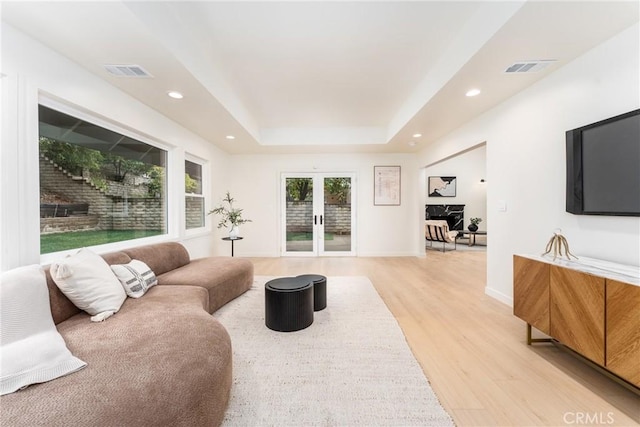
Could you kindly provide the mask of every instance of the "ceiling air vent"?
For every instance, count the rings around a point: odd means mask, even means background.
[[[556,60],[531,60],[527,61],[520,61],[513,64],[508,67],[505,71],[505,73],[530,73],[537,72],[542,70],[552,63],[556,62]]]
[[[107,71],[113,75],[120,77],[150,78],[154,77],[139,65],[104,65],[104,67]]]

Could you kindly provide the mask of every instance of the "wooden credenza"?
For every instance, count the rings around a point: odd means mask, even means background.
[[[530,328],[534,327],[603,368],[640,389],[640,268],[580,257],[577,261],[534,256],[514,255],[514,314],[528,324],[529,344],[539,340],[532,340]]]

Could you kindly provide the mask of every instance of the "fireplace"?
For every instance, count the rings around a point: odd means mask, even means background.
[[[450,230],[464,230],[464,205],[431,205],[427,204],[425,207],[425,219],[438,220],[446,220]]]

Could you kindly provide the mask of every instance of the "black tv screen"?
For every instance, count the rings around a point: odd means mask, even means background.
[[[640,216],[640,109],[566,132],[567,166],[566,209],[569,213],[591,215],[617,215]]]

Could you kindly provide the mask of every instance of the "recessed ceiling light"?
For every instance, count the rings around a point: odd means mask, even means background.
[[[226,139],[230,140],[234,140],[235,138],[236,137],[232,135],[228,135],[227,134]]]
[[[476,96],[482,92],[478,89],[470,89],[466,94],[467,97],[472,97]]]
[[[175,91],[170,91],[166,93],[168,94],[167,95],[172,98],[177,99],[181,99],[184,97],[182,93]]]
[[[413,135],[414,138],[418,138],[422,136],[422,134],[418,133],[417,133]]]
[[[416,142],[415,141],[411,141],[407,143],[409,144],[408,145],[412,147],[416,145]]]

